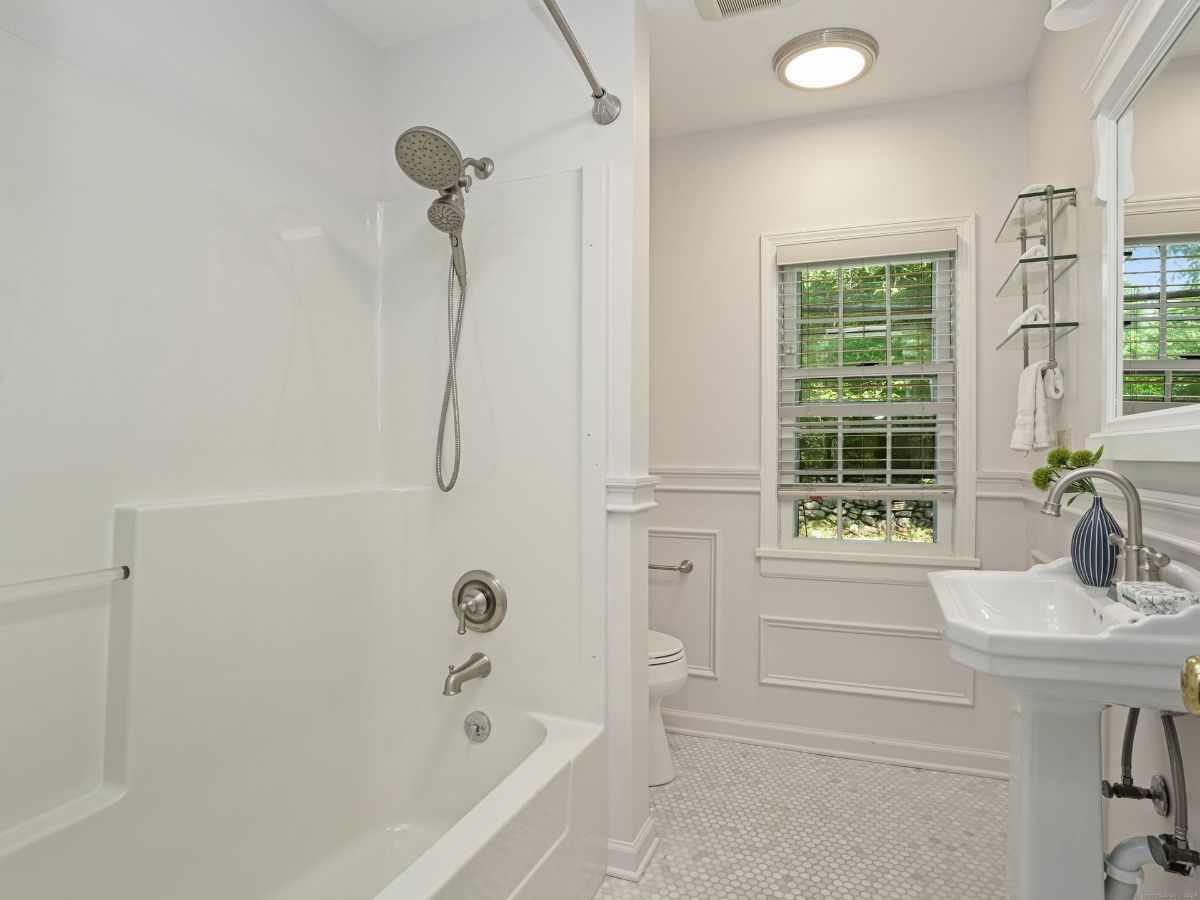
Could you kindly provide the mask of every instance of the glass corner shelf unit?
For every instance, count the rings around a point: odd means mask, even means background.
[[[1076,330],[1079,326],[1078,322],[1059,321],[1053,326],[1048,322],[1039,322],[1023,325],[1007,336],[996,346],[997,350],[1007,347],[1018,349],[1032,346],[1049,347],[1051,329],[1055,340]],[[1028,346],[1024,342],[1024,337],[1028,337]],[[1044,340],[1037,340],[1040,336]]]
[[[1019,194],[996,238],[997,243],[1016,241],[1022,238],[1044,237],[1047,232],[1047,198],[1045,190]],[[1072,188],[1054,189],[1052,218],[1056,219],[1067,208],[1076,204],[1076,189]]]
[[[1016,297],[1045,293],[1049,285],[1049,267],[1045,255],[1017,261],[1006,280],[997,293],[997,297]],[[1072,267],[1078,259],[1077,254],[1056,254],[1053,258],[1055,264],[1053,268],[1055,281]]]

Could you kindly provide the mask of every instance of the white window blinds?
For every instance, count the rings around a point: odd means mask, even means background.
[[[778,256],[779,495],[783,499],[813,497],[911,497],[954,493],[956,412],[955,359],[956,233],[930,232],[919,235],[899,235],[897,240],[870,239],[870,256],[848,242],[780,248]]]
[[[1200,234],[1174,237],[1141,238],[1126,242],[1124,262],[1123,393],[1126,403],[1181,405],[1200,402]]]

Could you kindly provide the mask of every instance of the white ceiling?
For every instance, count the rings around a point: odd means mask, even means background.
[[[802,0],[793,6],[751,13],[718,22],[703,21],[691,0],[646,0],[651,10],[651,112],[653,133],[658,137],[919,98],[992,85],[1023,81],[1032,61],[1050,0]],[[773,74],[772,59],[779,47],[791,38],[816,28],[851,26],[871,33],[880,43],[880,56],[873,70],[857,83],[823,92],[802,92],[782,85]]]
[[[801,0],[792,6],[747,14],[720,22],[702,21],[692,0],[645,0],[651,12],[651,114],[653,135],[659,137],[887,103],[1024,80],[1042,32],[1042,21],[1050,0]],[[390,47],[502,16],[542,9],[541,0],[320,0],[327,8],[379,47]],[[871,73],[856,83],[824,92],[801,92],[784,86],[775,78],[771,64],[775,51],[789,39],[812,29],[839,26],[857,27],[870,33],[880,42],[880,57]]]
[[[428,37],[442,32],[498,17],[509,15],[529,7],[532,0],[320,0],[324,5],[356,31],[380,48],[384,48]]]

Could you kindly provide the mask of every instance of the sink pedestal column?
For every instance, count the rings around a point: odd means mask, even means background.
[[[1104,706],[1021,693],[1015,704],[1009,838],[1009,900],[1102,900],[1104,872],[1101,783],[1102,774],[1100,716]]]

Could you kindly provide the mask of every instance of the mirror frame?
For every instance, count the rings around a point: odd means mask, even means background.
[[[1088,437],[1088,446],[1105,445],[1105,456],[1116,460],[1200,462],[1200,404],[1122,416],[1122,319],[1120,302],[1123,282],[1124,201],[1131,195],[1133,182],[1130,154],[1134,124],[1132,105],[1184,31],[1200,13],[1200,0],[1133,0],[1116,22],[1083,89],[1091,101],[1097,154],[1095,196],[1103,207],[1102,284],[1102,323],[1104,362],[1103,406],[1100,431]]]

